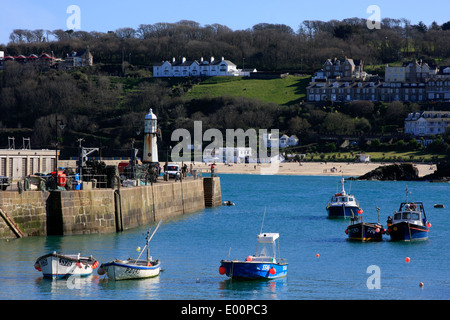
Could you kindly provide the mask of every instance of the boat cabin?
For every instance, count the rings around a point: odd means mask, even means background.
[[[341,196],[341,194],[336,194],[332,197],[331,202],[334,203],[343,203],[354,202],[355,200],[356,199],[352,196],[350,196],[344,195],[346,196]]]
[[[409,203],[401,203],[399,211],[394,212],[394,217],[393,215],[392,223],[396,223],[404,221],[412,223],[419,225],[424,225],[426,220],[426,218],[422,202]]]
[[[279,237],[279,233],[262,233],[257,236],[257,244],[256,253],[254,257],[252,257],[252,261],[265,262],[275,262],[276,256],[276,246],[277,241],[276,241]]]

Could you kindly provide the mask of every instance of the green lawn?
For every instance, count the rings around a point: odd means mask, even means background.
[[[291,105],[297,103],[306,97],[306,87],[310,81],[310,77],[299,77],[289,76],[283,79],[251,79],[247,77],[212,77],[204,80],[185,95],[189,98],[199,98],[205,96],[215,97],[222,96],[240,96],[250,98],[257,98],[264,102],[271,102],[283,105]]]

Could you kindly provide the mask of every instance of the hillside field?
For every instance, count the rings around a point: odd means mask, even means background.
[[[291,105],[299,102],[306,97],[306,87],[310,81],[311,77],[299,77],[289,76],[282,79],[253,79],[246,77],[211,77],[194,86],[186,95],[187,98],[200,98],[206,96],[212,97],[227,96],[238,96],[250,98],[256,98],[264,102],[271,102],[282,105]]]

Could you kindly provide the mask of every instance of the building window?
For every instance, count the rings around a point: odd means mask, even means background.
[[[0,175],[6,176],[6,158],[1,158],[0,163]]]

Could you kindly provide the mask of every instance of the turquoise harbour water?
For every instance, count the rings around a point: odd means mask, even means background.
[[[379,243],[348,242],[345,232],[348,220],[326,219],[326,205],[332,194],[338,190],[339,177],[232,175],[222,174],[221,181],[223,199],[235,202],[236,206],[208,209],[163,223],[151,242],[151,255],[161,260],[163,271],[158,278],[114,282],[96,273],[75,283],[64,280],[43,279],[42,274],[33,268],[37,257],[53,251],[93,255],[100,263],[119,258],[137,257],[136,247],[144,247],[145,238],[143,234],[153,225],[117,233],[102,235],[35,237],[0,242],[0,300],[268,300],[396,300],[446,300],[450,298],[449,240],[450,230],[450,185],[446,183],[350,181],[346,183],[346,189],[355,195],[364,211],[364,221],[377,221],[376,206],[380,208],[380,221],[386,228],[386,220],[405,198],[406,185],[411,192],[410,199],[424,202],[427,216],[432,225],[428,241],[414,243],[390,242],[388,235]],[[232,281],[218,273],[221,258],[244,259],[247,255],[255,253],[256,239],[266,209],[263,232],[280,232],[280,255],[289,261],[289,275],[285,278],[273,281]],[[368,289],[367,282],[373,283],[369,266],[376,266],[379,271],[379,289]],[[445,203],[446,209],[433,208],[434,203]],[[405,262],[405,257],[410,257],[410,263]]]

